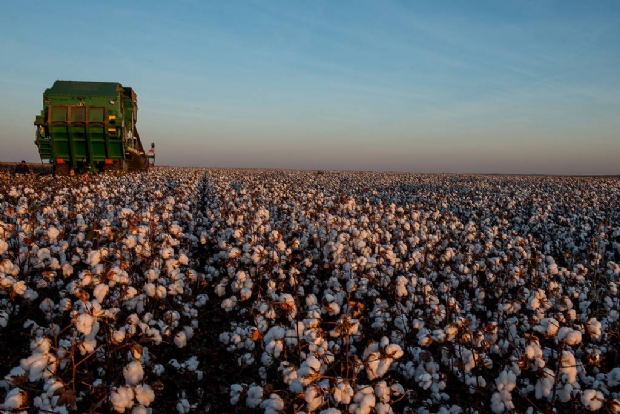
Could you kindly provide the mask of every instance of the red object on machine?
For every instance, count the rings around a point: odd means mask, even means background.
[[[56,162],[58,165],[64,164],[64,159],[62,158],[58,158],[57,157]]]

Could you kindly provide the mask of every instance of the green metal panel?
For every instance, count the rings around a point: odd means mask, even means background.
[[[73,95],[96,96],[114,97],[118,98],[119,94],[122,90],[122,86],[118,83],[110,82],[94,82],[72,81],[65,81],[57,80],[52,87],[45,91],[44,95]]]
[[[71,111],[71,122],[75,123],[76,122],[86,122],[86,107],[84,106],[79,106],[77,107],[70,107]]]
[[[64,139],[60,139],[56,138],[58,139],[54,139],[55,155],[56,158],[70,158],[71,154],[68,140]]]
[[[89,122],[97,122],[104,123],[105,121],[105,109],[102,107],[90,107],[89,110]]]
[[[118,140],[109,140],[108,142],[109,148],[108,153],[110,158],[115,159],[120,159],[124,158],[124,150],[122,142],[120,139],[116,139]]]
[[[65,122],[67,119],[67,112],[68,108],[63,106],[59,107],[60,106],[53,106],[51,112],[51,119],[49,119],[53,122]]]

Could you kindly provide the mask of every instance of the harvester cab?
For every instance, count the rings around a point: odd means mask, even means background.
[[[42,161],[46,160],[53,165],[55,175],[70,175],[73,171],[86,170],[94,172],[111,171],[127,172],[132,171],[147,171],[150,166],[154,165],[154,144],[148,154],[145,152],[136,126],[138,109],[136,92],[131,88],[123,86],[119,83],[103,82],[58,81],[43,93],[43,108],[33,124],[37,127],[35,141]]]

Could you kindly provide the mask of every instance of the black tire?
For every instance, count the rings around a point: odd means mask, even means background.
[[[65,164],[56,164],[55,163],[53,172],[55,176],[69,176],[70,174],[71,168],[68,164],[64,163]]]
[[[125,162],[125,160],[113,160],[113,164],[105,164],[103,167],[103,171],[107,173],[111,173],[124,172],[126,167]]]
[[[127,170],[130,172],[135,171],[148,171],[148,165],[149,167],[148,158],[144,155],[140,155],[132,154],[131,158],[128,162],[128,166]]]

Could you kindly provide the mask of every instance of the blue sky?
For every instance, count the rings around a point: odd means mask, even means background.
[[[120,82],[136,89],[140,108],[138,126],[143,141],[156,143],[158,165],[412,171],[417,172],[568,174],[620,174],[620,1],[377,1],[105,1],[35,1],[7,2],[0,19],[0,161],[38,160],[33,122],[42,105],[42,92],[58,79]]]

